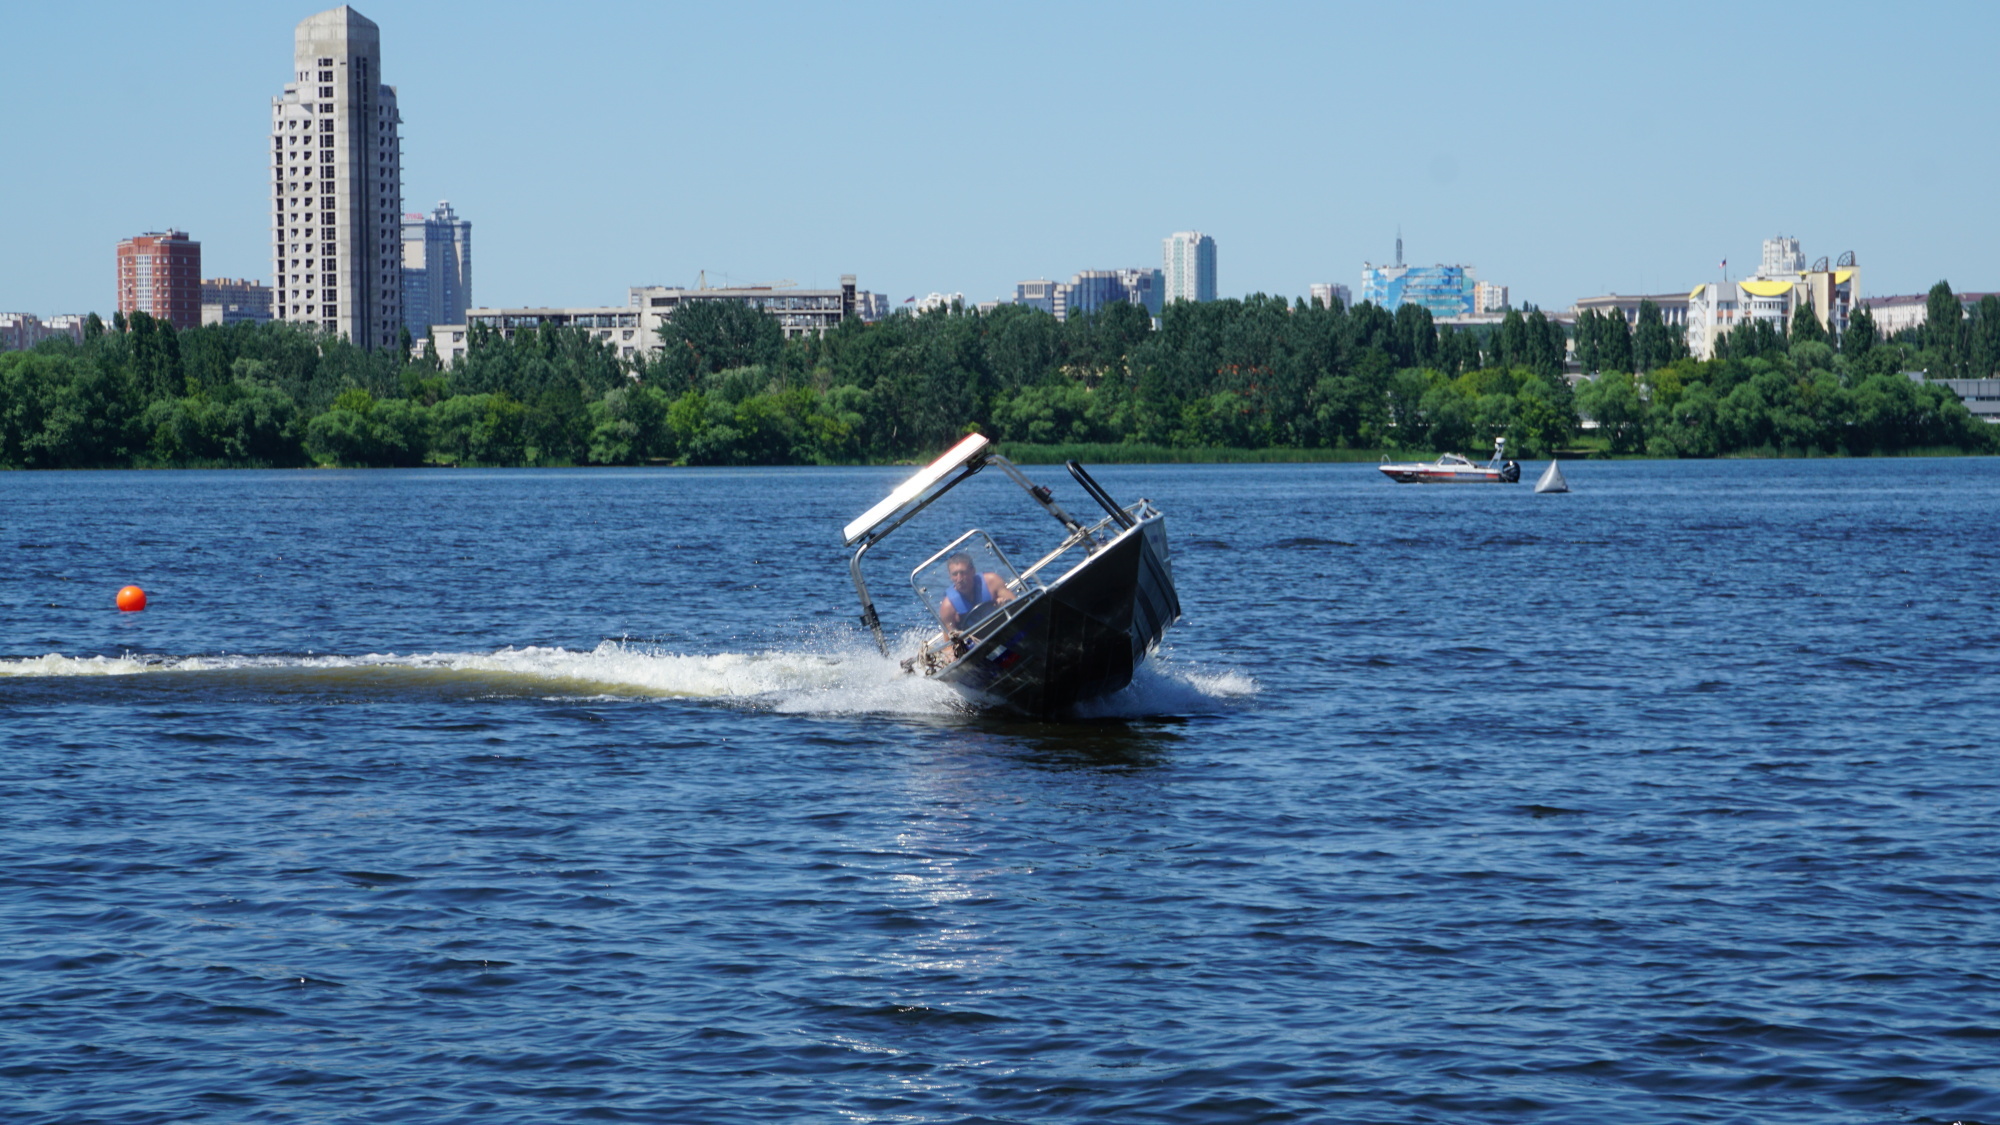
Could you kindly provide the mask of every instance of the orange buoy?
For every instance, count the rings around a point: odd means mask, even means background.
[[[143,589],[135,585],[128,585],[120,590],[116,597],[116,604],[121,611],[130,612],[136,612],[146,609],[147,598]]]

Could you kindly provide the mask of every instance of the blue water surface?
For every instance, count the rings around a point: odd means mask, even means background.
[[[904,676],[858,628],[839,531],[908,469],[0,474],[0,1119],[10,1123],[335,1122],[1905,1122],[2000,1121],[2000,612],[2000,459],[1570,463],[1567,496],[1516,486],[1398,487],[1367,466],[1104,466],[1096,475],[1121,501],[1150,496],[1167,514],[1185,619],[1131,690],[1060,724],[967,712],[946,689]],[[926,517],[871,556],[869,573],[900,654],[921,621],[907,569],[967,526],[984,527],[1018,559],[1048,545],[1055,524],[982,477],[955,511]],[[1078,513],[1092,506],[1058,469],[1031,469]],[[127,582],[146,587],[150,609],[120,615],[112,597]]]

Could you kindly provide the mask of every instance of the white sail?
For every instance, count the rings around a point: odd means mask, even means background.
[[[1565,479],[1559,468],[1559,463],[1552,459],[1549,465],[1538,481],[1535,487],[1535,493],[1556,493],[1565,492],[1569,490]]]

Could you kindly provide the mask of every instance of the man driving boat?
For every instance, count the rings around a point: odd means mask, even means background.
[[[946,562],[950,583],[944,600],[939,606],[938,617],[947,635],[952,636],[964,628],[969,628],[990,614],[1001,605],[1014,600],[1014,595],[1000,576],[993,572],[980,573],[969,553],[959,551]]]

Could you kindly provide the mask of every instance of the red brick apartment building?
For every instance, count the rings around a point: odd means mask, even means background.
[[[191,329],[201,324],[201,243],[189,240],[185,232],[170,229],[164,232],[150,232],[121,241],[117,249],[118,281],[118,311],[128,314],[138,310],[173,324],[176,329]]]

